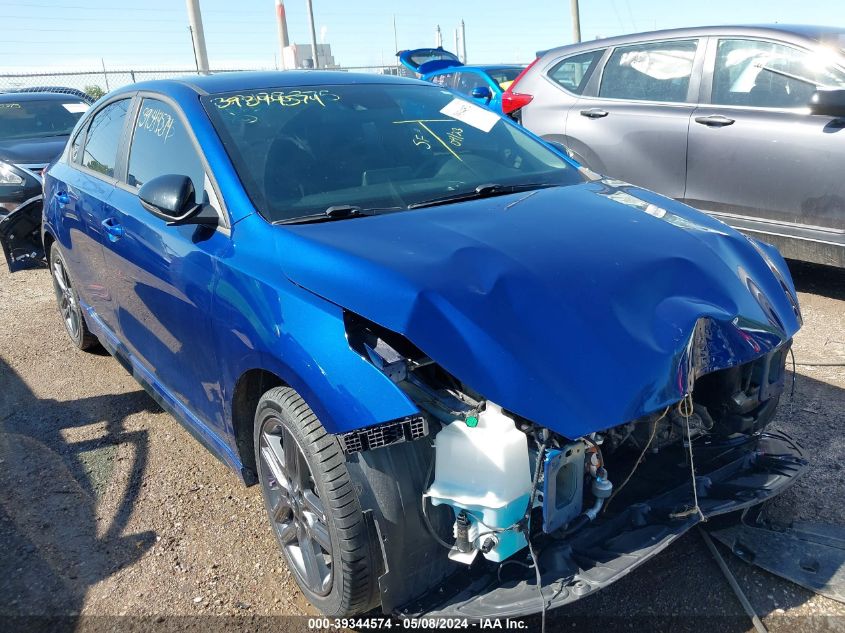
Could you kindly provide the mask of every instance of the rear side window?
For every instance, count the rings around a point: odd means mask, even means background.
[[[113,177],[116,163],[117,154],[129,105],[129,99],[124,99],[108,105],[94,116],[89,126],[82,160],[82,164],[86,167],[109,177]]]
[[[639,101],[686,102],[693,62],[698,44],[698,40],[684,40],[682,41],[657,42],[618,47],[613,52],[604,69],[599,93],[599,97]]]
[[[473,89],[477,87],[489,87],[485,79],[479,75],[473,72],[458,72],[455,87],[456,92],[470,96]]]
[[[134,128],[133,138],[130,150],[127,182],[130,186],[139,187],[150,180],[161,175],[177,174],[191,178],[196,192],[202,192],[204,188],[205,173],[201,159],[196,150],[193,142],[181,119],[170,105],[155,99],[145,98],[142,102]]]
[[[594,70],[606,49],[602,49],[579,54],[565,58],[553,67],[548,73],[549,78],[571,93],[581,95],[584,90]]]

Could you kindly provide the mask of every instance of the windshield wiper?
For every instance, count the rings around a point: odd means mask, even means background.
[[[330,206],[321,213],[312,214],[281,220],[273,221],[274,225],[296,224],[322,222],[369,216],[375,215],[378,211],[388,211],[401,209],[401,207],[381,208],[371,208],[365,209],[355,205],[349,205],[343,204]]]
[[[473,191],[454,194],[422,201],[408,205],[407,209],[415,209],[440,205],[467,200],[478,199],[537,189],[556,187],[561,185],[550,183],[526,183],[507,185],[492,183],[488,183],[477,186]]]

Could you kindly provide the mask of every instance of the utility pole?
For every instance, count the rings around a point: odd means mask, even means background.
[[[289,45],[289,38],[286,21],[286,15],[283,0],[275,0],[275,5],[280,52],[282,64],[282,69],[286,69],[285,54],[285,50]]]
[[[461,38],[462,56],[462,60],[463,64],[467,64],[466,38],[465,23],[462,18],[460,28],[461,33],[460,40]],[[457,50],[455,54],[458,54]]]
[[[435,36],[435,48],[439,48],[442,47],[443,42],[442,41],[442,34],[441,29],[439,23],[436,27]]]
[[[209,67],[201,15],[199,4],[199,0],[186,0],[189,22],[191,30],[195,56],[198,69],[201,74],[209,74]]]
[[[456,28],[454,32],[454,47],[455,53],[460,59],[460,55],[459,34],[459,29]]]
[[[570,0],[570,5],[572,21],[572,29],[574,42],[577,43],[581,42],[580,14],[579,7],[579,0]]]
[[[317,49],[317,42],[314,18],[313,11],[312,0],[307,0],[307,9],[309,17],[311,35],[313,64],[315,69],[320,68],[319,61],[319,57]]]
[[[397,55],[395,56],[397,71],[398,72],[400,61],[399,63],[398,54],[399,50],[398,43],[398,39],[396,21],[396,16],[394,12],[393,17],[393,23],[394,45],[394,51]]]

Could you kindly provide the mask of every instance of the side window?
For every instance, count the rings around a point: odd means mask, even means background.
[[[685,40],[683,41],[655,42],[619,47],[614,50],[604,69],[598,96],[617,99],[668,102],[686,102],[693,62],[698,44],[698,40]]]
[[[130,101],[129,99],[124,99],[108,105],[94,116],[89,125],[82,160],[82,164],[86,167],[110,177],[114,176],[117,154]]]
[[[548,77],[568,91],[578,95],[582,94],[592,74],[606,49],[602,49],[579,54],[566,58],[556,64],[548,73]]]
[[[142,102],[135,126],[130,150],[127,182],[130,186],[138,187],[158,176],[172,174],[187,176],[191,179],[198,196],[204,191],[205,173],[202,162],[191,138],[182,121],[170,105],[155,99],[145,98]]]
[[[473,72],[457,72],[456,77],[455,90],[460,93],[469,96],[471,95],[473,89],[479,86],[486,86],[488,85],[485,79],[479,75]]]
[[[78,132],[76,136],[75,136],[71,145],[70,158],[72,163],[79,163],[81,156],[80,149],[81,151],[82,142],[85,132],[84,125]]]
[[[445,88],[452,88],[453,84],[454,77],[454,73],[443,73],[435,76],[431,78],[432,83]]]
[[[721,39],[718,43],[714,72],[711,103],[722,105],[740,105],[747,106],[785,108],[806,106],[817,87],[845,89],[845,72],[816,55],[777,43],[745,39]]]

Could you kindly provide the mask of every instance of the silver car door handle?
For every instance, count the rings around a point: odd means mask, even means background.
[[[712,127],[721,127],[728,126],[734,123],[736,120],[720,115],[711,115],[698,117],[694,119],[696,123]]]
[[[605,110],[598,108],[589,108],[591,109],[581,110],[580,114],[588,118],[601,118],[606,117],[609,113]]]

